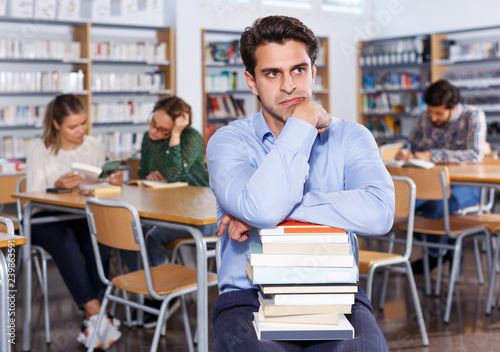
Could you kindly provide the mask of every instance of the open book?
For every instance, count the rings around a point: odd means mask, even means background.
[[[435,165],[433,162],[414,158],[416,159],[411,159],[407,161],[401,160],[393,160],[387,161],[386,160],[385,165],[389,166],[398,167],[412,167],[429,169],[434,167]]]
[[[71,166],[74,172],[84,175],[85,179],[83,183],[88,184],[95,183],[98,178],[103,178],[107,177],[114,171],[119,170],[120,165],[122,161],[120,160],[113,160],[104,163],[101,167],[97,167],[89,164],[74,162]]]
[[[189,186],[187,182],[176,182],[168,183],[165,181],[160,181],[140,180],[132,180],[125,183],[128,185],[136,185],[144,187],[147,187],[155,189],[164,188],[173,188]]]

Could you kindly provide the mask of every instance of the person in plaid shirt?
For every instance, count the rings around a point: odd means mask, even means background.
[[[429,110],[418,119],[413,130],[409,135],[407,148],[399,150],[396,159],[405,160],[416,158],[434,162],[436,164],[478,164],[483,161],[486,136],[486,121],[484,111],[474,106],[460,104],[460,90],[445,80],[439,80],[428,87],[424,93],[424,100]],[[468,206],[476,205],[479,201],[480,189],[475,187],[452,186],[451,191],[451,196],[449,200],[449,209],[451,213]],[[424,217],[438,219],[444,217],[442,201],[433,201],[417,199],[416,206],[416,211],[421,213]],[[437,265],[438,250],[430,251],[430,261],[431,269]],[[422,273],[421,260],[413,263],[414,273]],[[448,254],[444,260],[452,260]],[[429,241],[433,240],[432,236],[428,236]],[[436,237],[435,242],[439,241]]]

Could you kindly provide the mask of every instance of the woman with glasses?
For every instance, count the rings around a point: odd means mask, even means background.
[[[152,116],[149,122],[149,130],[144,136],[141,149],[141,159],[138,174],[141,179],[171,182],[186,182],[190,185],[209,187],[208,173],[204,159],[203,145],[202,138],[198,131],[191,127],[191,108],[185,101],[175,96],[159,100],[155,105]],[[168,262],[167,252],[164,245],[177,238],[189,238],[190,234],[184,231],[154,227],[145,230],[150,260],[152,266],[160,265]],[[200,231],[205,235],[214,235],[217,229],[215,224],[211,225],[199,226]],[[132,272],[137,268],[136,261],[126,256],[127,265]]]

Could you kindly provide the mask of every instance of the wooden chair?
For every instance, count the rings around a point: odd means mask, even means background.
[[[183,318],[189,350],[194,351],[184,295],[197,290],[197,271],[194,269],[170,263],[150,268],[140,220],[137,210],[126,202],[99,200],[91,198],[86,202],[86,212],[100,278],[107,286],[94,332],[91,338],[89,351],[93,351],[97,332],[104,316],[108,302],[117,302],[159,316],[150,351],[156,351],[162,329],[166,326],[166,317],[168,304],[174,297],[180,297],[183,314]],[[105,277],[98,247],[98,243],[114,248],[136,251],[140,252],[143,269],[111,278]],[[160,309],[153,308],[113,294],[113,287],[129,292],[140,294],[148,294],[154,299],[162,301]],[[215,274],[209,273],[207,278],[209,282],[217,279]]]
[[[394,159],[396,155],[400,148],[404,147],[404,143],[400,142],[396,142],[398,143],[391,143],[382,145],[379,149],[381,157],[383,161],[389,161]]]
[[[413,300],[423,344],[428,347],[429,342],[421,307],[420,301],[411,266],[410,259],[412,249],[413,235],[413,227],[415,212],[416,188],[415,183],[408,177],[393,176],[396,202],[395,223],[406,222],[406,230],[405,249],[403,254],[375,251],[359,250],[359,270],[360,276],[367,278],[366,289],[367,296],[371,301],[374,275],[378,269],[385,268],[387,274],[392,271],[406,274],[410,288]],[[382,293],[381,302],[385,297],[388,275],[385,275]]]
[[[409,168],[401,168],[387,167],[392,176],[406,176],[410,178],[415,182],[417,189],[417,199],[442,200],[444,209],[444,217],[441,219],[430,219],[417,216],[414,222],[414,233],[419,233],[423,235],[423,241],[414,241],[414,243],[423,247],[424,253],[424,269],[426,288],[426,293],[430,295],[430,278],[429,263],[427,253],[428,247],[443,248],[454,251],[454,256],[449,281],[449,287],[444,315],[444,322],[449,322],[452,301],[453,297],[454,287],[459,275],[463,244],[463,240],[469,237],[473,238],[479,236],[485,240],[487,253],[488,271],[491,267],[491,260],[490,233],[486,227],[458,220],[456,216],[449,216],[448,201],[450,197],[450,181],[448,167],[438,166],[431,169]],[[443,236],[447,235],[450,238],[455,239],[455,245],[440,243],[432,243],[425,240],[425,236],[429,234]],[[439,250],[436,285],[436,294],[439,294],[442,266],[442,257],[441,250]],[[477,261],[478,280],[482,284],[482,270],[480,266],[480,261]],[[397,225],[399,229],[407,230],[407,224]]]

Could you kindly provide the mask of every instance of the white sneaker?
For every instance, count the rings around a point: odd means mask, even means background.
[[[88,348],[90,344],[90,340],[95,328],[95,324],[97,316],[98,315],[96,315],[87,320],[83,320],[81,331],[77,337],[77,341],[82,344],[87,348]],[[98,349],[102,349],[103,347],[99,334],[98,334],[94,348]]]
[[[107,313],[102,322],[99,329],[99,333],[100,341],[102,341],[103,347],[105,349],[109,348],[113,344],[121,337],[121,333],[118,329],[120,325],[120,321],[112,316],[108,313]],[[95,317],[96,320],[98,315],[89,318],[91,319]]]

